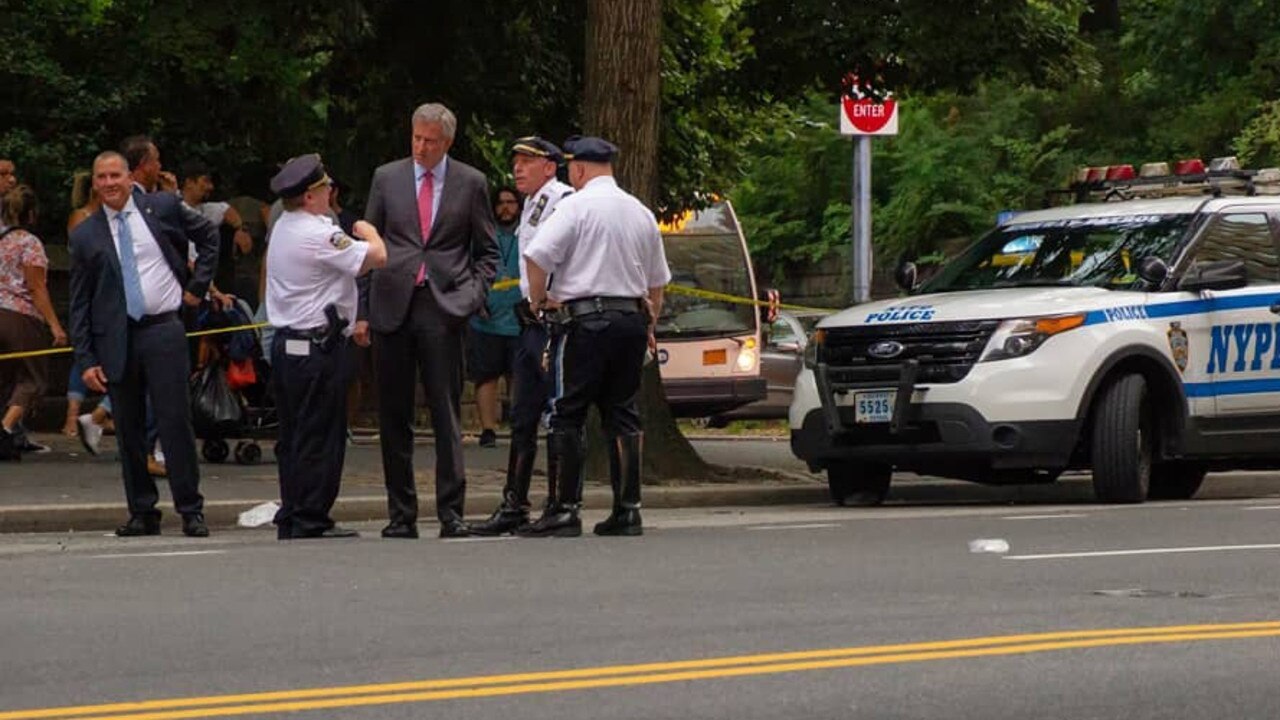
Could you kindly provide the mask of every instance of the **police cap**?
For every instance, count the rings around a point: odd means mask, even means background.
[[[270,189],[280,197],[287,198],[299,196],[311,189],[330,182],[319,155],[314,153],[291,158],[270,181]]]
[[[564,156],[560,148],[548,141],[537,136],[528,136],[517,139],[510,149],[513,154],[521,154],[545,158],[552,161],[558,165],[564,162]]]
[[[618,152],[618,148],[608,141],[598,137],[584,136],[572,136],[565,141],[565,159],[589,162],[607,163],[611,161]]]

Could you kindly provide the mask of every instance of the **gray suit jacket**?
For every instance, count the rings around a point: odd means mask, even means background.
[[[383,236],[389,253],[386,267],[371,272],[369,281],[361,285],[359,319],[368,319],[373,330],[384,333],[396,331],[403,323],[408,312],[419,267],[426,262],[428,284],[444,314],[459,320],[469,317],[485,304],[488,288],[494,278],[500,257],[486,178],[476,169],[449,157],[446,167],[443,188],[429,240],[424,247],[418,215],[413,158],[406,158],[382,165],[374,173],[365,215]]]

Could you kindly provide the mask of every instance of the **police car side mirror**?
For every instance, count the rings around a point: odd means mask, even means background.
[[[912,262],[904,260],[897,265],[894,272],[895,281],[899,288],[909,292],[915,289],[918,277],[918,271],[916,265]]]
[[[1165,280],[1168,277],[1169,269],[1166,263],[1160,258],[1153,256],[1147,256],[1140,261],[1138,269],[1138,276],[1149,285],[1153,287],[1159,287]]]
[[[1245,261],[1232,259],[1197,263],[1191,267],[1178,284],[1179,289],[1185,291],[1226,290],[1244,287],[1248,281]]]

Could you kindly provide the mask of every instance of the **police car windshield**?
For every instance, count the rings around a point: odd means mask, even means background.
[[[697,213],[679,223],[678,227],[665,227],[663,235],[665,252],[672,275],[672,289],[665,294],[663,310],[654,330],[657,339],[735,336],[755,332],[757,319],[754,307],[736,300],[753,297],[754,293],[746,250],[732,215],[722,203]]]
[[[1030,224],[1012,224],[996,228],[966,250],[919,289],[924,293],[1011,287],[1062,286],[1088,286],[1112,289],[1136,289],[1142,286],[1136,270],[1141,259],[1153,255],[1169,262],[1173,250],[1190,225],[1191,214],[1086,218]]]

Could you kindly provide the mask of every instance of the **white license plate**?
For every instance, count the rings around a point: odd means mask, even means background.
[[[852,393],[852,402],[855,412],[855,423],[887,423],[891,421],[893,416],[897,391],[872,391],[870,392],[858,392]]]

